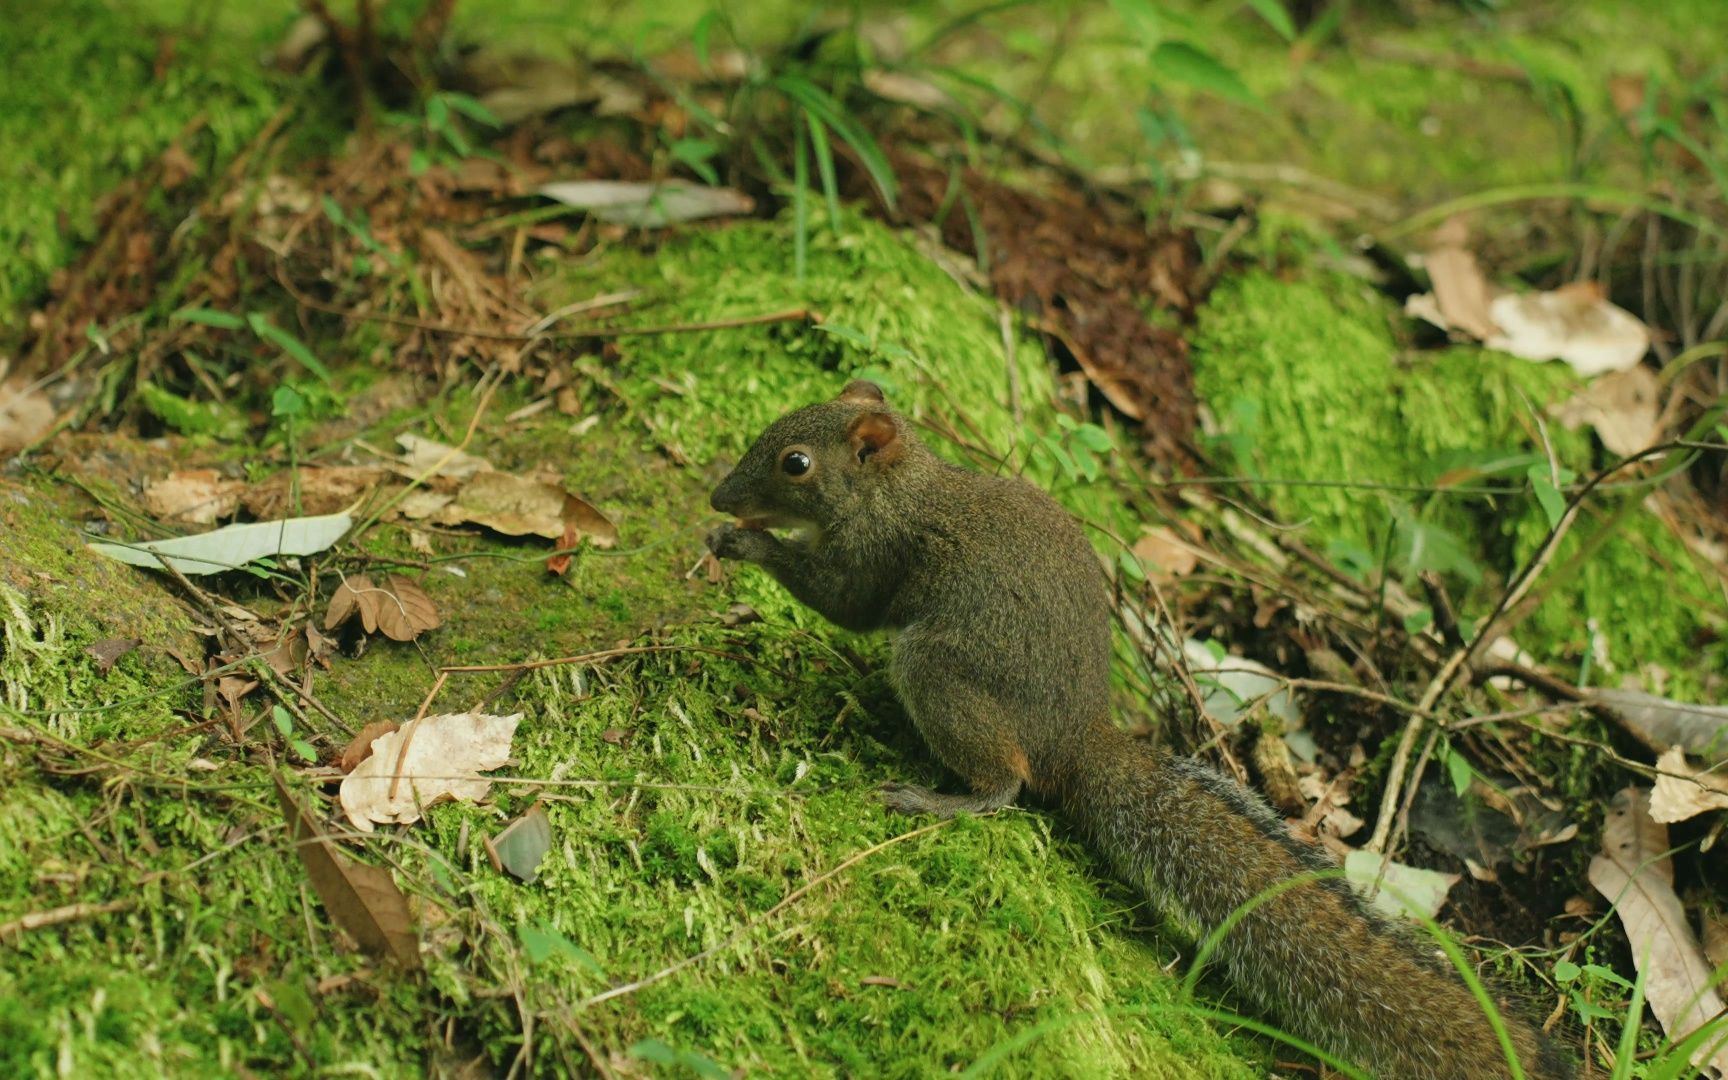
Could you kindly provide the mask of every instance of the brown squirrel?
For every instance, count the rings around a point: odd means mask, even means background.
[[[1458,973],[1368,910],[1319,849],[1296,840],[1262,800],[1201,762],[1135,741],[1109,719],[1111,607],[1102,565],[1076,521],[1047,494],[1017,477],[985,475],[946,463],[926,448],[874,384],[854,380],[835,400],[800,408],[770,425],[711,495],[711,507],[741,520],[710,532],[706,543],[717,557],[758,563],[801,601],[848,630],[897,629],[890,672],[905,709],[936,756],[971,788],[968,794],[945,794],[902,783],[883,788],[885,805],[902,813],[988,813],[1010,804],[1024,789],[1056,802],[1126,880],[1209,934],[1242,906],[1261,897],[1221,938],[1214,953],[1233,985],[1289,1032],[1383,1078],[1471,1080],[1512,1075],[1498,1037]],[[1508,1014],[1504,1024],[1526,1077],[1557,1078],[1574,1074],[1534,1027]],[[807,529],[801,540],[782,540],[767,529]]]

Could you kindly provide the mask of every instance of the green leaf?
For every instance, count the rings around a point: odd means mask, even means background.
[[[832,322],[823,322],[815,326],[816,330],[836,337],[866,352],[874,352],[874,343],[860,331],[849,326]]]
[[[449,107],[442,95],[435,95],[427,100],[425,114],[428,126],[437,131],[447,131],[449,127]]]
[[[1154,69],[1158,74],[1239,103],[1262,108],[1264,104],[1251,92],[1234,71],[1207,53],[1184,42],[1171,41],[1160,44],[1153,52],[1151,59]]]
[[[307,741],[303,739],[289,739],[289,745],[301,758],[310,763],[317,763],[319,757],[314,747]]]
[[[830,227],[837,230],[840,223],[840,212],[837,180],[832,153],[824,125],[814,113],[806,110],[809,135],[830,217]]]
[[[1295,41],[1296,29],[1290,16],[1279,0],[1247,0],[1248,4],[1287,41]]]
[[[244,328],[246,323],[241,317],[230,313],[206,308],[182,308],[169,316],[172,321],[187,322],[210,326],[218,329],[237,330]]]
[[[1431,609],[1425,606],[1405,616],[1402,621],[1405,632],[1413,635],[1421,632],[1433,624],[1433,613]]]
[[[876,141],[847,117],[839,103],[830,95],[808,80],[796,75],[782,75],[772,80],[771,85],[792,100],[817,116],[845,142],[858,156],[889,209],[897,207],[898,182],[885,155]]]
[[[1536,498],[1543,510],[1551,529],[1556,528],[1565,512],[1566,501],[1551,479],[1548,466],[1540,463],[1530,465],[1527,474]]]
[[[572,942],[548,923],[543,921],[530,925],[520,925],[517,929],[518,936],[531,964],[538,966],[554,956],[570,959],[600,978],[605,978],[605,971],[591,952]]]
[[[291,736],[293,731],[293,718],[282,705],[278,704],[272,706],[271,717],[274,724],[278,730],[285,738]]]
[[[1473,775],[1472,767],[1464,756],[1454,750],[1449,749],[1446,755],[1446,766],[1456,795],[1462,797],[1469,789]]]
[[[480,101],[466,94],[447,90],[439,96],[460,113],[481,124],[498,129],[503,126],[500,119]]]
[[[540,864],[553,842],[550,822],[543,808],[537,803],[505,827],[499,834],[488,841],[488,848],[505,870],[513,876],[527,883],[537,880]]]
[[[331,373],[303,342],[293,335],[269,322],[262,314],[254,313],[248,316],[248,322],[255,334],[261,339],[276,345],[328,386],[333,380]]]
[[[1602,965],[1593,963],[1584,964],[1582,970],[1586,974],[1597,980],[1610,983],[1625,989],[1634,989],[1634,983],[1628,980],[1612,969]]]
[[[727,1070],[703,1055],[690,1050],[677,1050],[658,1040],[648,1039],[637,1042],[626,1051],[629,1056],[658,1065],[669,1066],[682,1066],[709,1080],[729,1080],[730,1075]]]
[[[237,440],[244,437],[248,426],[246,420],[234,410],[219,403],[194,401],[163,389],[152,382],[143,382],[136,385],[140,400],[147,410],[174,430],[186,435],[207,435],[226,440]]]
[[[720,177],[710,161],[720,150],[719,144],[709,140],[687,138],[675,141],[668,149],[673,160],[683,164],[694,172],[706,183],[713,186],[720,186]]]
[[[411,177],[417,178],[424,174],[431,165],[431,157],[422,149],[416,148],[410,151],[408,166]]]
[[[718,18],[719,12],[711,9],[700,17],[692,30],[692,49],[701,71],[705,73],[710,72],[712,67],[709,46],[709,40],[712,29]]]
[[[1091,424],[1084,424],[1077,427],[1075,431],[1075,438],[1089,449],[1101,453],[1110,453],[1114,448],[1108,433],[1098,426]]]
[[[1159,46],[1163,32],[1163,21],[1159,9],[1147,0],[1111,0],[1111,7],[1148,50],[1154,50]],[[1039,41],[1039,52],[1048,47],[1046,42]]]
[[[1571,961],[1561,960],[1554,965],[1553,976],[1557,982],[1570,982],[1578,978],[1581,970],[1577,964]]]
[[[1146,580],[1145,569],[1138,558],[1129,551],[1123,551],[1118,554],[1117,562],[1119,570],[1128,580],[1138,583]]]
[[[276,387],[272,395],[272,415],[277,417],[294,418],[304,414],[307,408],[307,400],[294,386],[284,384]]]

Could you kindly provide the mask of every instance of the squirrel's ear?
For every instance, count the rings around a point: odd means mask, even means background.
[[[855,418],[848,427],[848,435],[852,451],[860,463],[874,459],[883,464],[891,463],[899,457],[903,449],[894,418],[886,412],[871,411],[863,413]]]
[[[838,401],[862,405],[885,404],[885,396],[879,386],[866,380],[853,380],[848,383],[837,397]]]

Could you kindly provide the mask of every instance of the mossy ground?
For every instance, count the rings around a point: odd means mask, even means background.
[[[204,729],[204,696],[162,646],[197,655],[190,619],[161,581],[84,555],[71,527],[94,509],[33,476],[0,479],[0,674],[5,724],[67,742],[0,745],[0,923],[64,904],[132,900],[128,909],[20,934],[0,957],[0,1067],[9,1075],[238,1075],[246,1071],[414,1075],[476,1052],[507,1068],[528,1029],[542,1071],[580,1067],[582,1034],[618,1072],[672,1073],[626,1054],[645,1038],[754,1075],[926,1075],[962,1068],[1005,1039],[1048,1025],[999,1075],[1245,1076],[1263,1074],[1271,1051],[1177,1010],[1166,967],[1181,947],[1049,817],[1032,810],[948,824],[861,858],[770,919],[770,907],[826,869],[922,824],[889,818],[870,798],[882,779],[942,779],[903,722],[880,670],[882,642],[835,633],[748,568],[716,587],[692,578],[716,473],[768,419],[863,372],[886,379],[900,404],[961,440],[931,437],[945,454],[1026,471],[1106,533],[1132,535],[1137,522],[1109,485],[1077,485],[1029,447],[1053,422],[1048,364],[1029,340],[1015,348],[1024,414],[1013,416],[995,306],[958,286],[911,241],[851,216],[815,217],[807,274],[793,274],[790,228],[775,222],[696,230],[652,252],[623,247],[544,286],[547,305],[631,285],[650,290],[654,321],[701,320],[806,306],[878,343],[869,351],[798,322],[620,341],[615,361],[576,358],[585,403],[601,422],[579,436],[555,419],[483,428],[479,451],[507,470],[549,465],[620,524],[619,549],[581,552],[566,579],[547,576],[532,544],[440,537],[441,568],[420,577],[447,622],[415,646],[381,644],[316,676],[315,693],[351,725],[413,713],[439,665],[575,654],[643,636],[747,658],[681,651],[533,674],[503,704],[525,711],[510,782],[487,807],[445,806],[370,846],[420,902],[430,970],[417,980],[378,970],[339,944],[285,842],[265,769]],[[1566,385],[1560,373],[1466,350],[1407,357],[1386,328],[1391,309],[1353,280],[1309,270],[1301,243],[1279,270],[1229,278],[1202,315],[1195,351],[1201,391],[1261,479],[1429,484],[1446,454],[1538,446],[1531,418]],[[154,157],[199,110],[210,114],[199,152],[219,164],[255,132],[288,92],[252,64],[295,5],[116,4],[74,0],[8,20],[0,52],[54,78],[2,88],[0,236],[20,254],[0,270],[0,327],[88,237],[95,197]],[[1551,175],[1567,157],[1547,110],[1523,87],[1330,53],[1299,65],[1265,28],[1222,6],[1188,26],[1291,120],[1183,100],[1214,156],[1295,162],[1416,201]],[[1719,614],[1682,600],[1653,618],[1641,596],[1692,596],[1690,561],[1636,513],[1570,577],[1559,576],[1526,630],[1549,655],[1581,656],[1580,621],[1594,618],[1624,670],[1654,656],[1684,677],[1684,657]],[[1614,69],[1708,36],[1722,8],[1702,0],[1639,15],[1638,34],[1622,33],[1619,6],[1595,0],[1558,37],[1517,30],[1485,47],[1454,22],[1376,28],[1408,45],[1505,61],[1508,41],[1581,87],[1598,64]],[[1097,160],[1137,161],[1138,127],[1111,87],[1134,82],[1146,67],[1103,7],[1083,10],[1051,84],[1072,146]],[[1411,508],[1464,535],[1489,587],[1530,554],[1543,522],[1538,508],[1412,495]],[[1273,505],[1333,547],[1377,552],[1392,493],[1266,484]],[[494,873],[479,840],[544,795],[556,841],[534,886]],[[378,426],[373,442],[411,421],[433,436],[461,430],[476,402],[462,389]],[[605,21],[598,40],[685,39],[704,7],[687,4],[645,29],[630,12]],[[543,43],[561,7],[519,0],[496,19],[500,36]],[[583,999],[717,945],[718,954],[635,993],[587,1007]],[[112,635],[146,640],[104,677],[82,647]],[[1042,12],[1004,12],[1006,46],[1030,49]],[[800,20],[772,5],[740,18],[766,41]],[[452,681],[441,702],[464,707],[499,685],[493,676]],[[1559,461],[1586,472],[1586,439],[1548,427]],[[163,26],[180,32],[168,79],[153,76]],[[332,356],[367,354],[367,331],[320,344]],[[367,541],[375,553],[408,556],[405,537],[387,528]],[[727,629],[715,614],[747,601],[764,621]],[[935,5],[907,16],[912,34],[953,14]],[[1002,86],[1019,94],[1039,75],[1016,62]],[[273,597],[245,580],[221,582],[263,608]],[[1584,103],[1598,125],[1607,108],[1597,85]],[[491,416],[523,403],[506,388]],[[580,950],[544,949],[548,931]]]

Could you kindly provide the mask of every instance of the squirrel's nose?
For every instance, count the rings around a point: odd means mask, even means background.
[[[737,501],[733,482],[738,474],[733,470],[714,489],[710,496],[710,507],[717,512],[728,513],[735,506]]]

